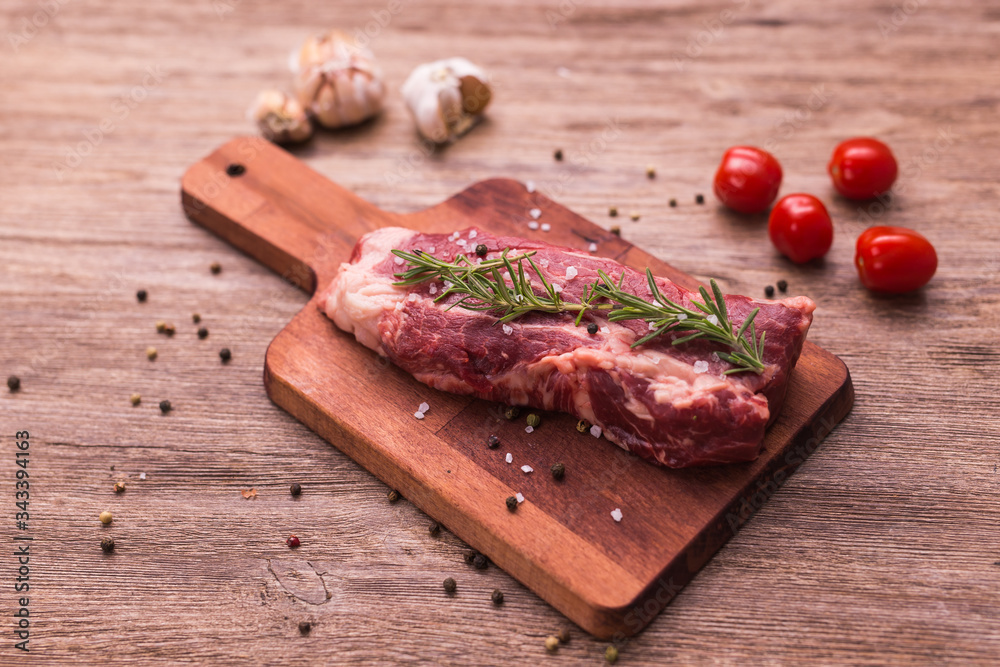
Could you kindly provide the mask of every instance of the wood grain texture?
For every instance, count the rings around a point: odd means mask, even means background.
[[[781,277],[820,304],[809,338],[848,362],[859,398],[850,416],[643,632],[622,645],[619,664],[796,663],[990,664],[1000,651],[1000,537],[998,533],[1000,254],[995,215],[1000,189],[996,40],[1000,17],[997,2],[926,2],[895,26],[892,3],[716,2],[570,4],[407,2],[372,41],[391,91],[383,116],[357,129],[323,133],[296,153],[320,173],[384,210],[419,211],[482,179],[501,175],[525,181],[591,220],[621,225],[624,238],[702,280],[713,275],[727,291],[757,295]],[[34,569],[32,653],[24,661],[227,662],[599,664],[606,644],[579,632],[557,655],[545,656],[542,640],[564,624],[564,617],[497,568],[470,570],[454,535],[428,536],[428,518],[408,503],[387,504],[384,485],[270,402],[259,376],[267,345],[308,300],[301,291],[185,219],[177,204],[178,181],[187,167],[233,136],[252,131],[242,114],[260,87],[287,86],[286,55],[307,33],[333,25],[362,29],[385,4],[182,0],[135,3],[69,2],[15,50],[10,41],[40,9],[33,1],[0,3],[0,147],[0,373],[21,375],[21,393],[0,393],[0,430],[32,430]],[[812,191],[829,205],[837,231],[834,247],[822,265],[793,267],[772,252],[760,219],[728,215],[711,199],[710,180],[723,149],[737,142],[770,146],[786,170],[783,192]],[[497,94],[486,122],[446,151],[426,153],[396,91],[414,64],[462,53],[492,72]],[[929,288],[894,300],[871,296],[858,284],[852,264],[854,237],[869,220],[918,228],[936,243],[942,266]],[[888,140],[902,163],[902,191],[891,207],[859,206],[835,197],[823,170],[835,142],[859,133]],[[152,330],[159,318],[177,323],[179,334],[168,340]],[[107,531],[119,541],[115,556],[105,558],[97,545]],[[188,317],[196,310],[212,334],[199,342]],[[459,593],[448,600],[439,586],[446,575],[458,579]],[[289,532],[301,536],[304,547],[292,553],[282,543]],[[103,508],[117,515],[109,530],[95,520]],[[605,217],[610,204],[642,220]],[[235,359],[223,368],[215,354],[225,344]],[[488,602],[494,587],[506,592],[503,608]],[[172,399],[176,410],[164,418],[154,405]],[[317,622],[308,638],[296,629],[304,618]],[[306,487],[298,500],[286,494],[293,480]],[[118,477],[130,483],[122,497],[110,489]],[[142,353],[152,343],[161,353],[153,364]],[[137,288],[150,290],[146,305],[134,302]],[[137,409],[127,403],[133,390],[145,396]],[[3,440],[4,474],[14,450]],[[252,487],[259,499],[243,500],[238,491]],[[1,537],[9,544],[11,507]],[[15,659],[4,642],[1,663]]]
[[[572,415],[543,413],[544,428],[529,437],[520,418],[511,423],[501,417],[504,406],[431,390],[340,332],[321,312],[321,297],[363,233],[388,225],[441,234],[474,226],[493,234],[543,240],[585,252],[593,244],[597,254],[651,270],[693,288],[698,282],[515,180],[483,180],[432,208],[405,215],[386,213],[346,192],[284,151],[250,136],[234,139],[191,167],[182,178],[182,201],[187,216],[308,291],[314,297],[269,346],[264,367],[265,388],[274,401],[556,607],[592,635],[620,641],[641,631],[752,513],[751,502],[759,507],[849,411],[854,395],[847,368],[840,360],[812,344],[805,346],[778,420],[769,428],[761,456],[752,463],[705,470],[670,471],[644,464],[608,442],[577,432]],[[565,463],[570,479],[556,484],[547,472],[554,462]],[[538,210],[551,231],[528,229],[530,210]],[[526,499],[513,516],[503,500],[522,491]],[[427,418],[413,419],[411,409],[426,401],[431,406]],[[484,445],[491,434],[501,438],[502,448],[491,452]],[[630,518],[615,525],[609,512],[622,507]],[[520,469],[526,462],[538,472],[527,477]]]

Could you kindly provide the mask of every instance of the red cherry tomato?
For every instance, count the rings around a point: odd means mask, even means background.
[[[783,197],[770,212],[768,231],[771,241],[780,252],[796,263],[802,263],[824,256],[829,250],[833,241],[833,228],[830,216],[822,202],[812,195],[804,194],[793,194]]]
[[[774,156],[758,148],[745,146],[735,146],[726,151],[714,178],[714,193],[723,204],[740,213],[753,214],[763,212],[776,198],[782,179],[782,168]]]
[[[855,262],[862,283],[870,290],[891,293],[903,293],[918,289],[928,283],[937,270],[937,256],[934,247],[924,236],[909,228],[890,226],[876,226],[868,229],[859,236],[856,249]]]
[[[898,166],[894,156],[887,145],[875,139],[863,137],[846,140],[837,146],[828,165],[828,169],[835,188],[843,196],[850,199],[863,200],[875,197],[890,190],[896,179],[898,171]]]

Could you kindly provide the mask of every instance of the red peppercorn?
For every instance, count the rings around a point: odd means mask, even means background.
[[[300,546],[300,542],[299,538],[292,534],[286,541],[286,545],[290,548],[296,548]]]

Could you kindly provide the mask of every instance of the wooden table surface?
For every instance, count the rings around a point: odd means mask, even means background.
[[[20,375],[22,390],[0,393],[4,503],[0,663],[39,662],[356,663],[600,664],[606,645],[573,628],[571,643],[546,656],[543,639],[567,625],[562,616],[496,567],[477,572],[462,563],[463,545],[446,531],[431,538],[428,518],[405,501],[388,504],[385,485],[270,403],[260,374],[266,346],[306,301],[306,295],[186,220],[179,205],[179,179],[186,167],[232,137],[252,131],[243,114],[258,88],[288,86],[287,54],[306,34],[328,27],[369,30],[390,91],[383,116],[355,130],[322,133],[297,153],[315,169],[385,209],[408,212],[432,205],[478,180],[499,175],[528,181],[561,202],[688,272],[755,296],[781,278],[819,303],[810,339],[845,359],[858,392],[854,411],[645,632],[621,644],[619,664],[706,663],[987,663],[1000,653],[1000,453],[1000,339],[1000,236],[997,232],[1000,3],[994,2],[831,2],[583,3],[323,3],[210,0],[131,3],[11,0],[1,3],[0,114],[0,375]],[[809,191],[824,199],[835,219],[836,243],[824,263],[798,268],[779,258],[767,240],[764,217],[745,219],[724,212],[711,195],[711,177],[724,148],[739,142],[768,147],[785,166],[784,192]],[[415,136],[397,89],[415,64],[452,55],[466,55],[492,72],[496,97],[486,122],[447,150],[428,154]],[[875,222],[915,227],[936,244],[941,266],[930,287],[909,296],[880,299],[861,288],[852,265],[854,238]],[[902,166],[899,193],[891,202],[858,206],[834,196],[824,166],[839,139],[874,134],[891,144]],[[30,536],[30,654],[15,649],[14,536]],[[14,528],[15,431],[30,431],[30,531]],[[154,333],[157,319],[177,324],[172,339]],[[211,335],[199,341],[191,313],[199,312]],[[447,575],[459,581],[454,599],[440,590]],[[113,556],[100,552],[106,534],[118,542]],[[96,520],[103,509],[116,515],[110,528]],[[223,367],[216,353],[231,347],[233,362]],[[283,544],[291,532],[303,541],[294,552]],[[503,607],[489,602],[495,587],[506,594]],[[163,398],[175,407],[166,417],[156,407]],[[304,486],[297,500],[287,492],[292,481]]]

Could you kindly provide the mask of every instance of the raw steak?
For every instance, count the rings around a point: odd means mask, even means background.
[[[617,279],[624,270],[624,290],[652,299],[644,273],[587,253],[514,237],[496,237],[472,227],[457,235],[419,233],[401,228],[384,228],[363,236],[319,301],[322,310],[343,330],[431,387],[508,404],[567,412],[598,425],[609,440],[650,461],[671,467],[750,461],[758,455],[767,425],[779,412],[791,372],[802,348],[815,306],[809,298],[799,297],[776,301],[758,301],[742,296],[725,296],[731,322],[737,327],[757,306],[756,328],[767,333],[764,354],[765,372],[722,375],[732,365],[712,354],[728,348],[702,339],[672,346],[673,334],[665,334],[632,350],[629,345],[650,330],[643,320],[612,323],[598,313],[590,314],[576,327],[570,314],[531,313],[502,326],[493,314],[446,307],[460,297],[433,303],[446,287],[439,280],[405,288],[393,285],[405,265],[389,251],[418,249],[450,262],[459,253],[474,257],[475,245],[485,244],[492,259],[508,246],[512,253],[531,250],[546,279],[563,287],[563,296],[576,302],[586,284],[596,281],[598,268]],[[663,278],[656,281],[664,296],[686,307],[699,296]],[[590,321],[601,327],[595,335],[586,330]]]

